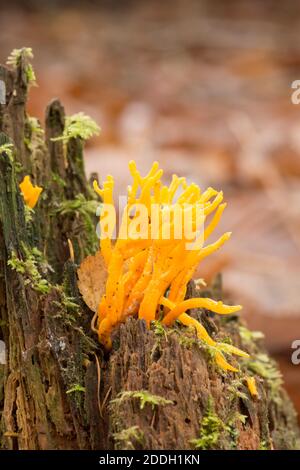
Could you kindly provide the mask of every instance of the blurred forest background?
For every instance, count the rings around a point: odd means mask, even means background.
[[[274,0],[220,0],[124,1],[120,0],[92,1],[8,1],[0,4],[0,54],[2,63],[13,48],[32,46],[35,56],[34,64],[39,86],[30,90],[29,113],[43,120],[45,107],[52,98],[59,97],[63,102],[69,115],[82,110],[93,117],[102,128],[101,135],[89,142],[86,153],[87,172],[97,171],[102,178],[109,172],[117,178],[117,193],[124,193],[129,178],[127,163],[133,157],[141,170],[146,172],[153,160],[158,160],[165,171],[166,181],[174,172],[196,182],[203,188],[210,185],[223,190],[228,204],[220,231],[233,230],[232,239],[222,250],[200,267],[199,275],[209,281],[222,270],[226,297],[244,305],[243,314],[251,328],[262,330],[265,334],[268,349],[279,362],[290,394],[300,412],[300,367],[291,363],[291,341],[300,338],[300,107],[291,103],[291,83],[300,77],[300,2],[289,0],[282,2]]]

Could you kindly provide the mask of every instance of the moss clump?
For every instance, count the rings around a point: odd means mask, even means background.
[[[159,337],[165,337],[167,340],[167,334],[166,330],[160,321],[156,320],[151,322],[151,327],[153,330],[155,335]]]
[[[113,433],[113,437],[115,442],[115,446],[116,450],[135,450],[134,442],[135,440],[138,444],[142,445],[144,441],[144,434],[142,430],[137,426],[132,426],[132,427],[125,429],[124,429],[119,432]]]
[[[23,250],[25,255],[23,260],[18,257],[15,251],[12,251],[11,256],[7,263],[11,268],[26,278],[24,284],[29,285],[35,290],[40,293],[45,294],[50,291],[51,286],[47,280],[43,278],[39,271],[38,266],[42,266],[46,267],[43,261],[42,255],[40,251],[35,247],[30,250],[30,249],[23,244]]]
[[[81,386],[83,385],[78,384],[74,384],[71,388],[66,391],[66,394],[69,394],[78,392],[85,393],[85,387]]]
[[[67,116],[65,120],[65,127],[62,135],[51,140],[56,141],[61,141],[66,145],[70,139],[78,138],[84,141],[88,140],[95,135],[98,135],[100,131],[99,127],[93,119],[86,115],[82,112],[69,116]]]
[[[237,422],[239,422],[243,424],[241,425],[246,425],[247,415],[242,414],[238,412],[235,412],[230,419],[228,419],[226,424],[224,427],[225,432],[226,432],[229,437],[230,446],[230,449],[236,449],[237,447],[239,435],[239,429],[237,426]]]
[[[250,344],[256,341],[264,338],[264,334],[262,332],[258,331],[251,331],[247,328],[243,326],[239,326],[239,333],[241,338],[245,344]]]
[[[261,440],[260,443],[258,451],[259,450],[269,450],[270,448],[270,447],[266,441],[265,440]]]
[[[53,172],[52,171],[51,177],[52,175],[52,181],[58,185],[59,187],[64,188],[66,187],[66,183],[64,179],[60,177],[57,173]]]
[[[31,131],[33,133],[40,136],[40,137],[44,136],[44,131],[40,124],[39,120],[37,118],[29,116],[27,121]],[[43,142],[43,139],[42,140]]]
[[[27,147],[30,151],[33,151],[35,147],[44,145],[44,131],[40,124],[39,120],[37,118],[28,116],[26,123],[24,142]]]
[[[26,225],[30,224],[32,222],[34,213],[34,210],[31,208],[26,204],[24,204],[24,213]]]
[[[168,400],[163,397],[156,395],[152,394],[146,390],[141,390],[137,391],[124,391],[119,394],[117,398],[111,401],[111,403],[120,404],[125,400],[131,399],[131,398],[140,400],[140,410],[144,409],[145,405],[147,404],[151,406],[152,410],[154,410],[155,406],[161,406],[170,405],[174,403],[170,400]]]
[[[41,252],[37,248],[33,248],[32,251],[26,250],[25,256],[26,255],[25,259],[19,259],[15,251],[12,251],[11,256],[7,263],[10,267],[18,273],[23,274],[26,278],[24,284],[30,285],[34,290],[43,294],[47,294],[50,290],[51,286],[47,280],[43,278],[38,269],[38,259],[41,255]]]
[[[64,293],[63,293],[61,302],[65,310],[69,311],[78,312],[78,311],[80,308],[80,307],[77,302],[76,304],[76,299],[73,297],[68,296]]]
[[[66,200],[62,201],[59,205],[55,210],[55,214],[59,214],[64,216],[70,214],[79,214],[85,217],[95,215],[99,204],[96,200],[87,200],[83,194],[78,194],[75,199]],[[93,227],[94,229],[94,224]]]
[[[253,360],[247,361],[246,365],[247,369],[265,379],[267,385],[270,391],[270,397],[273,402],[280,404],[281,398],[279,393],[280,387],[282,384],[282,375],[277,367],[275,362],[266,354],[262,353],[257,353],[253,358]]]
[[[215,448],[218,443],[221,433],[224,428],[224,424],[215,412],[212,398],[210,398],[208,402],[207,410],[205,415],[202,420],[200,429],[199,438],[192,439],[190,442],[193,447],[198,450],[209,450]]]
[[[236,399],[240,399],[244,401],[248,401],[249,397],[246,392],[247,392],[247,388],[243,382],[243,378],[241,377],[231,381],[230,384],[227,389],[229,393],[229,399],[232,401]]]
[[[2,153],[6,153],[11,160],[13,157],[13,145],[9,143],[4,143],[0,145],[0,154]]]
[[[176,321],[175,323],[172,331],[178,336],[178,341],[180,345],[188,349],[190,349],[195,346],[199,347],[200,349],[201,345],[201,340],[198,339],[195,333],[195,328],[190,326],[188,327],[183,327],[179,321]]]
[[[193,447],[198,450],[209,450],[222,447],[222,437],[226,437],[225,442],[230,444],[226,444],[226,448],[234,449],[237,448],[237,444],[239,435],[239,430],[237,424],[238,421],[244,425],[246,422],[247,416],[237,412],[229,413],[232,415],[226,418],[226,422],[223,422],[217,414],[216,414],[213,400],[210,396],[208,403],[206,413],[202,420],[200,429],[199,438],[193,439],[190,442]]]
[[[19,49],[14,49],[9,56],[6,63],[14,68],[16,68],[20,65],[21,61],[22,56],[23,57],[25,62],[25,73],[28,85],[35,86],[36,84],[36,78],[34,70],[30,62],[34,57],[33,55],[32,48],[26,47]]]
[[[72,235],[79,233],[85,233],[85,240],[82,244],[79,239],[74,237],[74,248],[76,253],[81,253],[80,259],[96,252],[98,248],[99,242],[95,228],[96,220],[96,213],[98,205],[98,202],[94,200],[87,200],[83,194],[78,194],[75,199],[64,200],[56,207],[52,213],[52,217],[57,216],[61,217],[63,221],[67,220],[71,223],[70,231],[72,231]]]

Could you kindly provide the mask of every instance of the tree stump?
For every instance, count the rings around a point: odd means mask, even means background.
[[[114,331],[113,348],[109,355],[105,354],[89,326],[93,315],[82,299],[77,286],[77,267],[84,258],[98,249],[96,233],[95,200],[84,173],[83,142],[80,138],[71,138],[67,144],[52,139],[62,135],[65,123],[65,112],[59,101],[55,100],[47,108],[44,135],[38,123],[26,114],[28,87],[28,65],[26,55],[21,53],[19,62],[13,70],[0,66],[0,79],[6,84],[6,104],[0,106],[0,338],[6,344],[6,364],[0,366],[0,410],[1,416],[0,441],[2,449],[274,449],[299,449],[299,433],[294,409],[282,387],[278,369],[265,352],[260,338],[245,328],[235,315],[224,321],[205,311],[195,310],[192,314],[203,322],[209,332],[240,346],[251,354],[251,359],[242,365],[243,374],[249,369],[256,373],[259,398],[252,397],[241,374],[222,374],[210,359],[209,352],[196,339],[193,332],[179,326],[168,329],[154,327],[148,331],[143,322],[130,318]],[[27,174],[44,189],[38,205],[33,212],[25,207],[19,188],[20,181]],[[208,295],[190,283],[188,295]],[[220,283],[216,283],[210,294],[217,300],[221,295]],[[74,246],[75,258],[70,257],[68,238]]]

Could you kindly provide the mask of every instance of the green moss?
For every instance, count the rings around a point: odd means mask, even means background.
[[[78,392],[85,393],[85,387],[84,387],[79,384],[74,384],[71,388],[66,391],[66,394],[69,394]]]
[[[93,119],[81,112],[71,116],[67,116],[65,120],[65,128],[62,136],[57,137],[52,139],[54,141],[63,141],[65,145],[70,139],[75,138],[79,138],[84,141],[88,140],[95,135],[98,135],[100,131],[99,127]]]
[[[167,338],[167,332],[165,328],[161,322],[157,320],[151,322],[151,328],[154,332],[155,335],[159,337],[164,337],[166,340]]]
[[[97,250],[99,241],[98,240],[95,227],[96,225],[96,211],[99,203],[95,200],[87,200],[83,194],[78,194],[75,199],[62,201],[52,215],[58,215],[62,217],[68,217],[76,219],[77,223],[76,230],[80,224],[80,230],[82,230],[86,236],[85,241],[80,248],[76,243],[76,238],[74,241],[74,245],[75,253],[80,253],[81,248],[83,250],[82,257],[88,256]]]
[[[264,338],[264,334],[262,332],[258,331],[251,331],[247,328],[243,326],[239,326],[239,333],[244,343],[248,344],[252,343],[256,341]]]
[[[270,397],[273,402],[280,404],[281,402],[280,392],[280,388],[283,382],[281,373],[277,367],[275,362],[266,354],[260,353],[254,356],[253,360],[248,361],[245,363],[245,367],[252,372],[260,376],[265,380],[270,392]]]
[[[62,201],[58,207],[54,212],[61,215],[74,214],[80,214],[85,216],[95,215],[99,204],[96,200],[87,200],[83,194],[78,194],[75,199]]]
[[[20,162],[14,161],[14,166],[15,172],[17,175],[22,174],[23,174],[24,168],[22,164]]]
[[[35,117],[28,116],[27,121],[29,125],[31,132],[35,134],[40,136],[42,138],[44,135],[44,131],[40,124],[39,120]]]
[[[268,444],[265,440],[261,440],[260,443],[258,451],[259,450],[270,450],[270,446]]]
[[[191,349],[194,345],[199,346],[199,339],[198,341],[195,337],[191,337],[186,335],[181,335],[179,338],[179,344],[184,347],[188,349]]]
[[[230,384],[227,389],[229,393],[229,397],[231,401],[237,398],[241,399],[246,402],[249,398],[247,394],[242,390],[245,390],[246,392],[246,388],[243,382],[242,378],[238,378],[231,381]]]
[[[42,277],[40,273],[38,268],[42,263],[43,258],[41,253],[36,247],[31,250],[23,244],[22,246],[25,254],[24,259],[18,257],[15,251],[12,251],[11,256],[7,263],[11,268],[20,274],[24,275],[25,279],[24,284],[29,285],[35,290],[40,293],[44,294],[49,292],[51,287],[48,281]]]
[[[144,434],[142,430],[137,426],[133,426],[131,427],[112,434],[113,437],[115,442],[115,446],[117,450],[135,450],[134,443],[134,441],[142,445],[144,441]]]
[[[78,329],[80,333],[82,332],[81,327],[77,326],[79,317],[81,316],[80,307],[75,298],[67,295],[64,290],[64,287],[60,285],[57,285],[53,288],[59,293],[59,300],[53,300],[52,303],[57,309],[57,313],[55,314],[55,318],[59,318],[63,320],[66,326],[68,326]]]
[[[227,417],[226,422],[223,422],[221,418],[216,414],[213,400],[211,396],[208,401],[207,409],[205,415],[202,420],[199,435],[199,437],[191,440],[190,442],[193,447],[198,450],[207,450],[224,447],[231,449],[236,449],[239,435],[239,429],[236,422],[241,422],[244,426],[247,416],[235,411],[231,412],[231,417]]]
[[[227,422],[224,428],[225,433],[226,433],[229,440],[229,448],[232,449],[236,449],[237,447],[239,435],[240,434],[239,429],[237,425],[237,421],[243,424],[241,425],[245,425],[247,418],[247,416],[242,414],[238,412],[234,412],[231,418],[227,420]]]
[[[26,224],[30,224],[32,222],[34,213],[34,210],[31,208],[26,204],[24,204],[24,212],[25,220]]]
[[[208,404],[206,413],[202,420],[199,434],[199,438],[192,439],[190,442],[193,447],[198,450],[207,450],[212,449],[216,447],[220,438],[221,433],[224,428],[224,424],[215,412],[212,398],[210,397]]]
[[[33,151],[35,147],[40,146],[44,146],[44,131],[39,122],[37,118],[28,116],[26,123],[24,142],[27,148],[31,151]]]
[[[53,301],[53,304],[58,306],[61,307],[64,312],[66,311],[69,312],[74,312],[78,313],[80,307],[75,298],[67,295],[64,290],[62,286],[56,286],[56,289],[58,289],[60,293],[60,301]]]
[[[19,49],[14,49],[9,56],[6,63],[14,68],[17,68],[20,64],[21,59],[22,55],[25,61],[25,72],[28,85],[36,85],[36,78],[34,70],[30,62],[34,57],[33,55],[32,48],[26,47]]]
[[[151,357],[153,361],[156,361],[156,358],[160,357],[162,349],[162,341],[164,338],[167,342],[168,340],[168,333],[162,324],[160,320],[156,320],[151,322],[151,329],[154,333],[156,339],[152,348],[151,353]]]
[[[52,178],[53,182],[57,183],[61,188],[62,188],[66,187],[66,183],[58,174],[53,172],[52,174]]]
[[[163,397],[149,393],[147,390],[141,390],[137,391],[124,391],[119,394],[117,398],[111,401],[112,405],[114,403],[119,405],[125,400],[132,399],[132,398],[140,400],[140,409],[143,410],[146,404],[150,405],[153,410],[157,406],[163,406],[173,404],[172,400],[168,400]]]
[[[178,341],[180,345],[188,349],[190,349],[195,346],[196,346],[200,349],[205,349],[206,344],[199,340],[195,333],[195,328],[191,326],[187,327],[183,327],[179,320],[177,324],[175,321],[175,328],[173,328],[173,332],[177,334],[178,336]]]
[[[13,144],[9,143],[2,143],[4,144],[0,145],[0,154],[5,153],[10,159],[11,161],[13,158]]]
[[[72,297],[64,296],[62,300],[62,303],[66,310],[73,311],[78,311],[80,307],[79,306],[75,301],[75,300],[77,300]]]
[[[222,338],[222,342],[224,345],[229,344],[227,345],[232,345],[233,343],[232,338],[228,336],[224,336],[226,337]]]

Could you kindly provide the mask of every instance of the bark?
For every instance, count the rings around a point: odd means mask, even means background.
[[[3,150],[0,155],[0,335],[6,345],[6,365],[0,367],[0,404],[1,418],[0,441],[3,449],[178,449],[205,448],[279,448],[290,449],[299,446],[299,433],[293,407],[280,384],[276,367],[264,352],[263,345],[249,334],[249,339],[243,338],[240,322],[234,315],[226,323],[207,313],[197,310],[191,313],[199,317],[209,332],[232,341],[248,350],[253,358],[252,365],[242,364],[243,374],[250,367],[257,368],[259,399],[252,398],[241,375],[221,374],[205,349],[195,338],[193,333],[177,326],[167,330],[156,328],[147,331],[144,323],[131,318],[114,332],[113,351],[106,356],[90,328],[92,313],[84,303],[78,291],[76,271],[78,263],[97,246],[93,217],[73,202],[80,193],[88,202],[93,198],[85,176],[83,162],[83,141],[73,138],[64,149],[63,143],[51,140],[63,133],[65,112],[58,100],[53,101],[47,109],[45,139],[33,129],[26,113],[27,84],[23,58],[15,71],[0,67],[0,78],[6,82],[7,102],[0,107],[0,143],[13,142],[13,157]],[[30,174],[34,182],[44,187],[42,199],[29,218],[18,185],[24,174]],[[221,287],[217,283],[210,294],[217,298],[221,297]],[[75,260],[70,259],[68,239],[72,240],[75,251]],[[188,295],[200,295],[191,282]],[[141,391],[138,396],[123,392]]]

